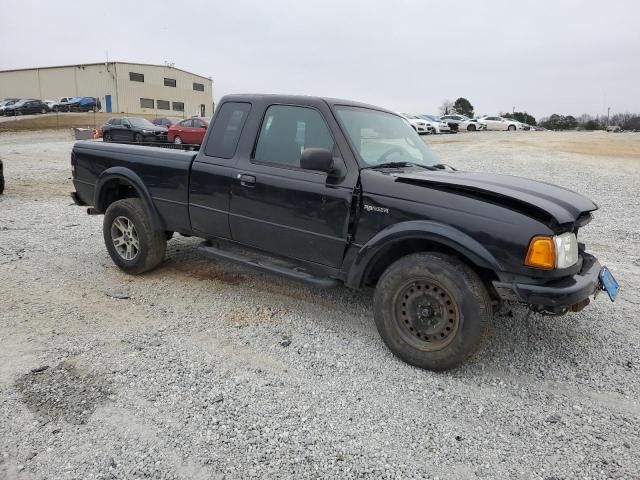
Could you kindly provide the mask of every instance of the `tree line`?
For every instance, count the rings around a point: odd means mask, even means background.
[[[606,129],[607,126],[618,126],[625,130],[640,130],[640,113],[617,113],[610,116],[602,115],[603,116],[583,114],[576,118],[571,115],[563,115],[554,113],[548,117],[544,117],[539,120],[526,112],[514,112],[508,113],[501,113],[501,116],[515,120],[533,126],[539,126],[551,130],[573,130],[577,129],[588,130],[597,130]],[[464,115],[470,118],[475,118],[474,108],[468,99],[461,97],[453,102],[447,99],[443,101],[440,107],[440,115],[446,115],[457,114]]]

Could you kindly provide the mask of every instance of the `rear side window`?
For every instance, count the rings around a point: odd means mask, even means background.
[[[287,166],[299,168],[301,154],[305,148],[321,148],[333,151],[334,143],[328,128],[321,114],[316,110],[305,107],[275,105],[268,108],[261,129],[253,160],[260,163],[281,164]]]
[[[230,159],[235,155],[241,132],[251,107],[250,103],[230,102],[226,102],[221,106],[214,123],[212,127],[212,131],[208,138],[204,155]]]

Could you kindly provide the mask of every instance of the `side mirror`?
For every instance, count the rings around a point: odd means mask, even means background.
[[[332,152],[326,149],[318,148],[307,148],[301,153],[300,166],[303,169],[327,172],[328,173],[333,170],[333,157]]]
[[[130,123],[126,123],[124,124],[125,128],[129,129],[131,128],[131,124]]]

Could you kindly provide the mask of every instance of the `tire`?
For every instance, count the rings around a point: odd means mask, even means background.
[[[60,109],[59,108],[58,106],[54,106],[52,110],[54,111],[52,112],[58,113]]]
[[[42,114],[46,114],[47,112],[47,110],[43,108],[44,109],[41,109],[40,113]]]
[[[103,140],[104,142],[108,142],[112,140],[111,135],[111,134],[107,132],[108,133],[103,133]]]
[[[454,257],[438,253],[417,253],[403,257],[388,267],[379,280],[374,295],[374,315],[377,328],[384,342],[395,355],[407,363],[425,369],[440,371],[457,367],[475,353],[488,335],[490,323],[493,315],[490,297],[482,281],[472,269]]]
[[[0,196],[3,192],[5,187],[5,181],[3,176],[0,176]]]
[[[164,231],[153,229],[150,217],[141,200],[137,198],[130,198],[116,201],[110,205],[105,213],[103,225],[103,235],[107,250],[113,261],[120,269],[130,274],[140,274],[152,270],[162,263],[166,249],[166,235]],[[122,229],[123,226],[130,229]],[[114,239],[120,240],[117,243]]]
[[[508,127],[508,131],[514,131],[516,130],[516,126],[514,125],[509,125]]]
[[[173,143],[176,144],[181,144],[183,143],[181,137],[179,136],[175,136],[173,140]]]
[[[476,126],[474,125],[468,125],[467,130],[467,131],[472,132],[476,131]]]
[[[137,143],[141,143],[143,140],[143,138],[141,134],[137,133],[134,136],[134,142]]]

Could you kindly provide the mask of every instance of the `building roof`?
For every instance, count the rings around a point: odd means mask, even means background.
[[[89,66],[112,64],[121,64],[145,66],[164,68],[169,68],[202,78],[213,82],[213,80],[209,77],[204,76],[178,68],[172,66],[155,64],[140,63],[116,61],[111,61],[107,62],[84,63],[63,65],[38,67],[18,68],[16,69],[0,70],[0,73],[15,72],[21,71],[38,70],[48,69],[65,68]]]

